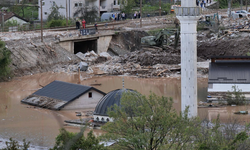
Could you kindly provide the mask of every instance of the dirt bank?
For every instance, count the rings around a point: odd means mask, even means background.
[[[75,55],[70,53],[61,47],[59,45],[55,40],[56,39],[52,36],[48,36],[44,38],[44,42],[42,43],[40,38],[25,39],[19,40],[14,40],[6,41],[7,46],[11,52],[12,63],[11,67],[14,74],[14,76],[20,76],[43,72],[52,71],[54,65],[57,64],[68,64],[77,63],[79,60]]]
[[[212,56],[246,56],[247,53],[250,52],[249,47],[250,47],[250,43],[249,40],[250,36],[245,37],[240,35],[245,33],[238,33],[240,34],[236,36],[238,37],[231,38],[231,37],[223,39],[210,42],[204,42],[198,47],[197,52],[198,57],[200,57],[204,59],[208,59]]]

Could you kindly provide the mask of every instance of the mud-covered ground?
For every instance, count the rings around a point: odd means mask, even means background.
[[[113,37],[108,48],[108,52],[112,57],[108,59],[102,57],[97,59],[97,61],[89,62],[89,66],[92,70],[88,75],[96,75],[96,70],[103,72],[97,74],[117,75],[124,74],[131,75],[135,75],[139,77],[162,77],[175,76],[180,74],[180,43],[176,50],[170,47],[161,48],[141,46],[140,41],[141,37],[147,36],[148,33],[139,28],[132,26],[140,21],[135,19],[134,23],[128,23],[128,26],[120,26],[121,30]],[[44,42],[41,42],[38,32],[18,33],[7,33],[0,35],[1,38],[5,41],[7,46],[12,53],[12,62],[11,66],[14,76],[21,76],[44,72],[52,71],[56,72],[61,71],[73,72],[77,70],[77,66],[82,60],[75,55],[67,51],[58,44],[58,37],[62,36],[64,37],[79,36],[77,32],[78,31],[60,32],[45,31]],[[240,32],[234,31],[229,34],[222,30],[220,30],[216,33],[209,30],[198,31],[197,38],[197,62],[206,62],[206,65],[198,66],[198,73],[202,76],[208,74],[208,63],[211,56],[245,56],[249,51],[250,42],[249,41],[250,37],[248,32]],[[159,25],[157,28],[161,28],[169,24],[167,19],[161,18],[152,22]],[[143,27],[144,30],[156,29],[156,26],[152,27],[148,24]],[[153,20],[147,20],[143,23],[150,23]],[[237,20],[238,24],[239,23],[246,20]],[[109,32],[106,30],[100,30],[100,32]]]

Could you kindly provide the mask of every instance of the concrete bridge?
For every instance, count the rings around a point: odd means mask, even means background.
[[[102,52],[107,52],[107,51],[113,35],[115,35],[115,32],[110,32],[106,33],[98,34],[79,36],[71,37],[64,38],[61,38],[59,43],[60,45],[61,46],[70,52],[74,54],[78,53],[79,52],[85,53],[88,51],[94,51],[98,54],[100,54]]]

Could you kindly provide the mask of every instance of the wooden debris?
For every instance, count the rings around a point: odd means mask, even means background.
[[[239,32],[250,32],[250,29],[240,29]]]
[[[234,114],[248,114],[248,111],[237,111],[239,112],[234,112]]]
[[[30,42],[32,46],[33,45],[36,49],[37,48],[37,44],[36,46],[33,42]]]
[[[162,73],[170,69],[165,69],[163,70],[156,75],[158,76]]]

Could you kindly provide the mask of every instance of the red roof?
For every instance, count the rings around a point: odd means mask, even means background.
[[[4,16],[4,22],[5,22],[11,18],[15,16],[16,17],[27,22],[29,22],[29,21],[19,16],[12,12],[3,12]],[[0,25],[2,22],[2,12],[0,12]]]

